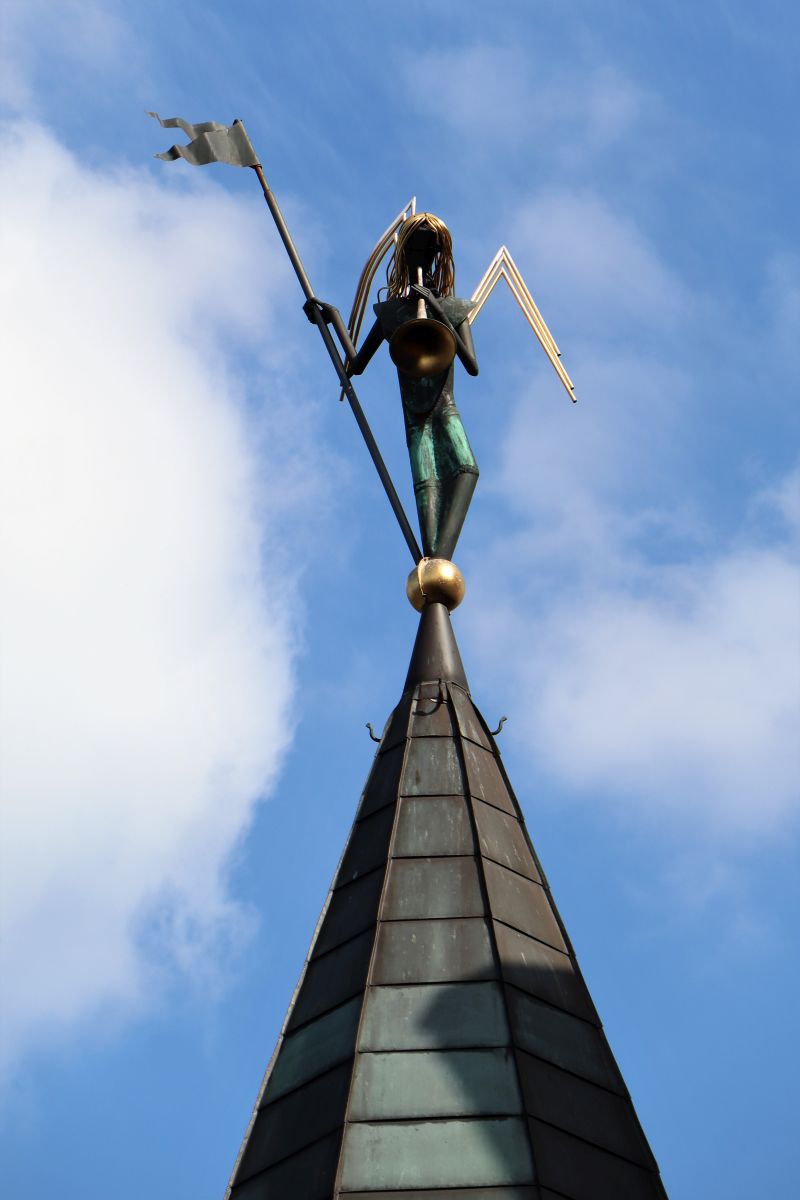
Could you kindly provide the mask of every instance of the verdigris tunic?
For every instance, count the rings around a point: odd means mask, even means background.
[[[398,371],[412,474],[415,486],[422,486],[435,481],[444,482],[463,472],[478,475],[478,468],[454,400],[454,362],[446,371],[429,376],[413,377]],[[378,303],[374,307],[385,338],[388,343],[398,327],[417,316],[417,299],[401,298]],[[455,329],[464,321],[473,306],[471,302],[453,297],[447,297],[439,301]]]

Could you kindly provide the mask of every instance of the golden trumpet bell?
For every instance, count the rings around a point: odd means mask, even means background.
[[[389,347],[391,358],[400,371],[413,377],[431,376],[447,370],[455,357],[456,341],[452,331],[440,321],[426,317],[419,317],[401,324],[392,336]]]

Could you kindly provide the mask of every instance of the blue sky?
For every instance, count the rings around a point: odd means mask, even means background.
[[[460,292],[468,296],[501,241],[508,245],[561,348],[580,401],[572,407],[509,294],[498,290],[474,326],[481,376],[457,379],[457,399],[483,474],[457,556],[470,590],[454,621],[475,699],[489,720],[510,716],[499,745],[672,1200],[731,1200],[790,1189],[796,1176],[798,712],[800,708],[798,387],[800,308],[795,137],[800,22],[792,5],[581,3],[279,5],[28,1],[6,5],[2,78],[4,417],[2,484],[3,587],[3,1181],[10,1195],[191,1200],[221,1196],[372,757],[364,722],[381,723],[398,699],[416,624],[403,592],[408,554],[388,512],[250,172],[154,162],[172,139],[143,110],[195,120],[244,118],[319,293],[347,312],[362,263],[375,238],[411,195],[452,227]],[[385,356],[361,380],[360,395],[404,499],[411,501],[396,382]]]

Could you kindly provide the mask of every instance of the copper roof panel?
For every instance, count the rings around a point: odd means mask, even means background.
[[[359,1036],[359,1050],[392,1050],[465,1047],[490,1047],[507,1045],[510,1039],[501,986],[495,982],[432,984],[400,987],[396,986],[373,987],[368,991],[363,1021]]]
[[[492,916],[564,952],[567,948],[553,910],[548,893],[543,886],[501,866],[487,859],[484,863],[484,871]]]
[[[474,848],[474,843],[467,803],[463,796],[452,796],[408,798],[401,800],[393,846],[393,855],[401,857],[411,856],[472,855]]]
[[[657,1174],[536,1120],[530,1120],[530,1129],[538,1175],[541,1182],[573,1200],[651,1200],[664,1200],[665,1194]]]
[[[361,1053],[356,1058],[348,1119],[359,1121],[388,1119],[520,1114],[522,1107],[513,1052],[508,1048],[488,1049],[378,1053]]]
[[[473,857],[419,858],[394,859],[389,868],[387,888],[381,909],[381,919],[386,920],[424,918],[470,917],[483,916],[485,911],[476,862]]]
[[[356,937],[341,945],[324,956],[314,959],[308,964],[301,987],[294,1005],[288,1028],[292,1029],[335,1007],[363,990],[375,935],[371,928]]]
[[[470,794],[476,796],[516,817],[517,812],[495,757],[490,752],[469,742],[463,742],[463,751]]]
[[[540,883],[541,878],[519,821],[477,799],[473,804],[481,851],[488,857]]]
[[[598,1027],[509,987],[506,992],[513,1039],[515,1043],[532,1053],[600,1085],[623,1094],[625,1090],[614,1062],[601,1031]]]
[[[596,1020],[597,1016],[585,986],[568,955],[498,922],[495,926],[495,936],[504,979],[518,988],[586,1020]]]
[[[497,977],[487,924],[483,919],[454,919],[386,922],[379,926],[372,976],[374,984],[400,984],[468,980],[484,980]]]
[[[429,796],[462,794],[464,790],[462,775],[456,744],[452,739],[438,738],[414,738],[409,743],[400,791],[401,795],[425,795]]]
[[[646,1167],[653,1167],[652,1157],[629,1099],[604,1090],[559,1068],[520,1051],[517,1057],[526,1110],[529,1114]]]
[[[347,1126],[342,1150],[343,1164],[341,1186],[344,1191],[359,1189],[422,1188],[498,1185],[524,1183],[533,1181],[533,1168],[527,1131],[521,1118],[508,1117],[492,1120],[466,1120],[403,1123],[355,1124]]]
[[[266,1086],[263,1101],[268,1103],[310,1079],[324,1072],[353,1054],[357,1027],[363,999],[359,996],[292,1034],[286,1036],[281,1045]]]

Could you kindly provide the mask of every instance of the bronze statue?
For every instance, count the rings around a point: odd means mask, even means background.
[[[458,358],[470,376],[477,376],[478,368],[468,316],[473,304],[454,295],[454,269],[451,237],[445,223],[431,213],[417,213],[402,224],[387,271],[387,298],[373,305],[377,319],[357,352],[337,310],[326,304],[320,304],[325,319],[334,325],[347,355],[347,375],[360,375],[385,339],[393,349],[407,326],[427,319],[419,314],[419,299],[435,319],[427,318],[435,346],[440,338],[444,344],[440,353],[427,354],[420,346],[417,330],[413,345],[403,357],[408,369],[397,368],[424,556],[452,559],[480,473],[454,400],[454,357]],[[451,335],[452,354],[437,327],[443,326]],[[414,362],[414,350],[417,363],[428,361],[433,367],[422,374]]]
[[[451,234],[444,223],[431,213],[416,213],[413,198],[383,233],[368,258],[360,278],[348,328],[335,307],[317,299],[258,158],[241,122],[191,124],[178,117],[165,120],[150,112],[166,128],[180,128],[192,139],[188,145],[176,145],[156,157],[169,161],[179,158],[198,166],[217,161],[253,169],[307,300],[303,307],[310,322],[316,324],[371,457],[416,567],[407,584],[409,599],[418,609],[437,597],[453,608],[463,598],[464,580],[451,560],[480,474],[453,397],[454,360],[457,356],[470,376],[479,374],[470,327],[498,280],[504,277],[573,402],[575,389],[560,361],[560,352],[506,246],[501,246],[469,301],[456,298]],[[361,374],[384,339],[389,343],[391,357],[397,366],[416,501],[423,544],[421,551],[350,380]],[[387,298],[375,304],[376,321],[359,350],[356,345],[374,273],[393,242],[394,248],[387,271]],[[328,326],[335,330],[346,357],[343,362]]]

